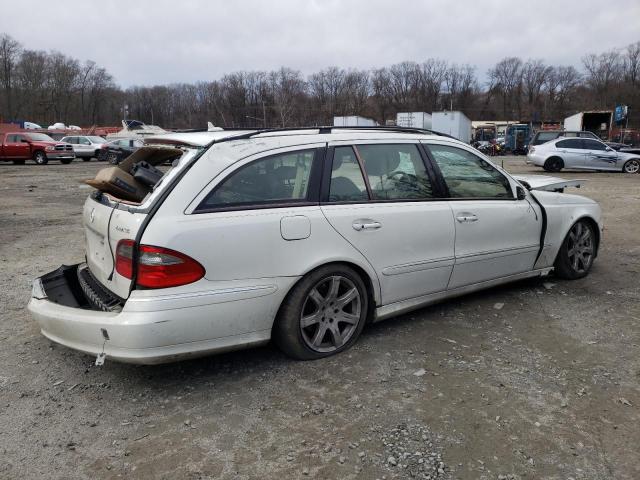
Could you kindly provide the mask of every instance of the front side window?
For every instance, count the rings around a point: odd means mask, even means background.
[[[449,192],[451,198],[514,198],[508,179],[490,164],[483,159],[468,151],[454,147],[442,145],[429,145],[428,148],[441,172]]]
[[[582,141],[584,150],[585,149],[590,150],[605,151],[606,149],[606,145],[598,141],[589,139],[583,139]]]
[[[238,169],[218,185],[199,205],[198,210],[204,210],[216,208],[249,205],[300,202],[308,199],[310,182],[315,150],[304,150],[275,155],[252,162]]]
[[[563,140],[556,143],[556,148],[565,149],[582,149],[582,141],[578,139],[566,139],[568,140]]]
[[[425,166],[417,146],[413,144],[403,144],[377,145],[359,145],[355,147],[361,158],[365,172],[368,178],[371,189],[373,200],[391,200],[432,198],[433,194],[430,180],[427,174]]]

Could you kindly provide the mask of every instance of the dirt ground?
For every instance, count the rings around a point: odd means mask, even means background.
[[[32,279],[61,265],[82,261],[81,208],[88,191],[79,181],[92,177],[103,164],[76,162],[67,166],[55,163],[45,166],[0,164],[0,478],[106,478],[339,479],[447,478],[466,479],[640,479],[640,175],[570,172],[558,176],[590,180],[579,192],[598,200],[603,207],[606,229],[602,247],[591,274],[583,280],[568,282],[551,277],[518,283],[457,299],[371,326],[350,351],[318,362],[296,362],[285,357],[272,346],[157,367],[122,365],[108,360],[103,367],[94,366],[95,359],[56,345],[43,338],[26,310]],[[512,172],[543,173],[524,164],[523,157],[506,157],[505,167]]]

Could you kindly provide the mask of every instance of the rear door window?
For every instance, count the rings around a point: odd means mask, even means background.
[[[330,184],[329,201],[334,202],[342,202],[367,201],[369,197],[366,184],[358,161],[353,147],[348,146],[334,148],[334,152]]]
[[[310,149],[274,155],[254,161],[236,170],[212,190],[196,209],[197,212],[220,208],[242,206],[247,207],[265,205],[298,203],[307,201],[311,196],[311,178],[316,150]]]
[[[356,145],[356,150],[360,156],[371,190],[372,200],[396,200],[423,199],[433,197],[433,190],[423,161],[417,146],[413,144],[376,145]]]
[[[427,147],[441,172],[451,198],[475,198],[500,199],[513,198],[511,187],[507,178],[487,161],[468,151],[456,147],[434,144]]]
[[[558,148],[567,149],[581,149],[583,148],[582,144],[582,140],[576,138],[574,139],[570,139],[562,140],[556,143],[556,147]]]

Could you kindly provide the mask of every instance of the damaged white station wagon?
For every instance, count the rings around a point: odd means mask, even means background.
[[[151,364],[265,343],[272,338],[283,351],[299,360],[319,358],[345,350],[354,343],[368,322],[384,319],[451,297],[515,280],[554,273],[570,280],[587,275],[597,254],[602,230],[600,206],[588,198],[560,192],[573,183],[548,177],[514,178],[468,145],[444,135],[411,128],[328,128],[169,134],[155,138],[119,166],[101,171],[91,185],[100,188],[86,200],[83,217],[86,239],[85,263],[62,267],[34,281],[29,309],[47,338],[71,348],[117,361]],[[174,166],[163,174],[152,166],[170,160]]]

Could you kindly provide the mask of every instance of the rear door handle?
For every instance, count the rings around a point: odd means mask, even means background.
[[[478,218],[475,214],[464,212],[466,213],[461,213],[456,216],[456,220],[461,223],[470,222],[475,222],[479,219]]]
[[[359,231],[367,229],[378,229],[382,227],[381,223],[376,221],[370,220],[359,220],[353,222],[352,227],[357,231]]]

